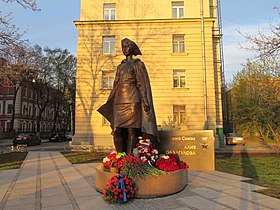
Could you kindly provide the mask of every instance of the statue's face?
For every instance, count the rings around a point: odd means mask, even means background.
[[[124,42],[122,45],[122,51],[125,56],[132,55],[133,51],[133,49],[132,45],[128,42]]]

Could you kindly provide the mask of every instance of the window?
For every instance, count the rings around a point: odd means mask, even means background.
[[[23,125],[22,129],[24,129],[21,131],[25,132],[26,130],[26,123],[24,121],[22,127]]]
[[[116,4],[104,4],[104,20],[115,20]]]
[[[37,132],[37,123],[35,121],[34,126],[34,132]]]
[[[109,37],[103,37],[103,43],[102,41],[103,45],[102,47],[103,51],[103,54],[111,54],[115,53],[115,37],[110,36],[112,37],[107,36]]]
[[[113,89],[114,75],[114,71],[103,71],[102,74],[102,89]]]
[[[186,74],[185,70],[173,70],[173,87],[176,88],[185,88],[186,86],[186,78],[185,74]]]
[[[8,115],[12,114],[13,110],[13,104],[11,103],[7,103],[6,109],[7,107],[6,112],[7,116]]]
[[[185,46],[184,39],[184,35],[173,35],[173,52],[176,52],[174,53],[178,52],[180,53],[185,52]]]
[[[172,18],[183,18],[184,16],[184,3],[183,1],[179,1],[177,2],[172,2]]]
[[[173,105],[173,121],[177,124],[185,124],[186,122],[186,113],[185,106],[183,105]]]
[[[28,113],[27,103],[25,102],[23,102],[22,109],[22,113],[23,115],[27,115]]]
[[[32,116],[32,105],[29,105],[28,110],[28,115],[31,116]]]
[[[32,123],[30,122],[28,122],[28,132],[31,132],[32,130]]]

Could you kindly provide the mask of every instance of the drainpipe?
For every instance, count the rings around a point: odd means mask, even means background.
[[[205,0],[201,0],[200,3],[200,9],[201,27],[201,35],[202,53],[202,61],[203,79],[203,84],[204,102],[204,123],[205,121],[204,129],[207,130],[208,128],[208,124],[207,101],[207,91],[206,74],[206,68],[205,43],[205,39],[204,22],[204,5],[203,1]]]

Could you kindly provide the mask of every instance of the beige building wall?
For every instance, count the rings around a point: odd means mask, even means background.
[[[80,21],[75,21],[78,33],[76,113],[76,133],[73,143],[78,145],[81,140],[87,140],[96,145],[112,145],[111,128],[107,125],[103,125],[103,118],[96,110],[107,101],[110,90],[104,90],[101,83],[103,71],[116,71],[117,65],[125,58],[122,53],[120,43],[123,38],[128,38],[136,42],[142,52],[142,56],[138,56],[145,64],[150,78],[157,121],[160,130],[168,127],[173,119],[173,105],[184,105],[186,109],[186,123],[178,127],[182,130],[215,129],[217,125],[222,125],[220,86],[220,68],[218,51],[219,47],[219,36],[215,36],[216,21],[214,0],[203,1],[203,12],[201,8],[201,0],[184,0],[185,18],[172,19],[171,1],[161,0],[114,0],[101,0],[97,1],[89,0],[81,0],[81,14]],[[173,69],[184,69],[186,73],[186,88],[173,88]],[[107,55],[102,54],[102,36],[115,36],[115,54]],[[108,21],[103,21],[103,3],[116,3],[116,20]],[[185,53],[173,53],[172,44],[173,35],[184,35],[185,47]],[[201,17],[202,11],[204,15]]]

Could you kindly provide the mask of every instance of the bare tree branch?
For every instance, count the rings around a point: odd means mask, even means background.
[[[36,0],[1,0],[4,2],[9,3],[16,2],[22,6],[23,8],[27,9],[31,9],[35,11],[39,10],[36,3]]]
[[[269,29],[270,29],[269,33],[268,31],[260,30],[255,34],[244,33],[240,31],[238,31],[241,35],[245,37],[251,44],[252,42],[252,46],[248,47],[240,46],[245,49],[258,52],[260,57],[263,56],[277,55],[280,51],[280,22],[277,21],[275,24],[271,23]],[[279,7],[274,7],[275,11],[276,9],[280,18],[280,14]]]

